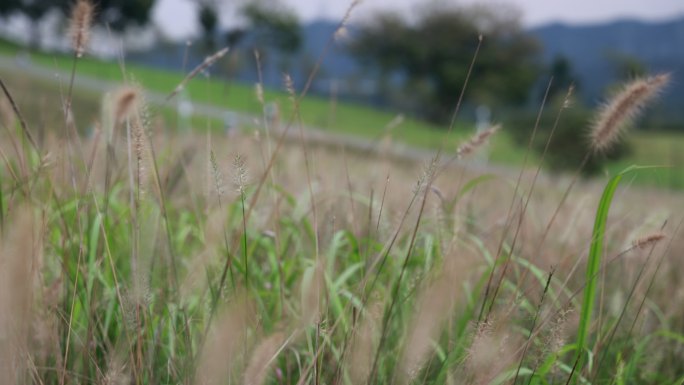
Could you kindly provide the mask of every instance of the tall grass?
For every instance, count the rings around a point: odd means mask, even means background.
[[[535,171],[478,174],[468,167],[469,157],[496,136],[497,125],[452,149],[444,148],[423,167],[388,159],[382,154],[357,154],[309,144],[300,107],[315,72],[302,87],[288,81],[293,113],[279,135],[265,118],[260,129],[231,137],[167,131],[163,121],[147,116],[142,89],[130,83],[105,98],[96,134],[89,138],[77,136],[79,123],[67,107],[63,118],[40,130],[27,122],[13,96],[20,91],[2,84],[2,125],[0,192],[0,364],[4,383],[189,384],[432,384],[683,383],[684,295],[677,287],[684,265],[673,256],[684,250],[679,226],[681,197],[652,191],[645,199],[640,191],[626,188],[627,177],[639,171],[634,167],[609,178],[605,188],[570,177],[555,182]],[[301,142],[287,145],[281,135],[297,124]],[[220,50],[202,65],[206,70],[226,52]],[[260,90],[255,96],[263,109],[269,96]],[[196,81],[192,70],[179,87]],[[70,92],[56,106],[70,106]],[[80,56],[77,44],[73,68]],[[465,85],[460,100],[469,95]]]

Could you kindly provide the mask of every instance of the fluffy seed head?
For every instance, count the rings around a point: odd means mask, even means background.
[[[272,363],[282,349],[285,341],[285,335],[282,333],[275,333],[261,342],[255,349],[246,368],[244,376],[244,385],[260,385],[264,383]]]
[[[658,95],[669,82],[670,78],[670,74],[660,74],[655,76],[638,79],[626,84],[623,88],[613,99],[606,103],[600,111],[590,133],[591,146],[594,151],[602,151],[608,149],[615,143],[624,127],[629,123],[635,119],[643,108]]]
[[[632,242],[632,247],[636,249],[643,249],[650,246],[654,245],[660,241],[666,238],[666,235],[661,232],[657,232],[655,233],[651,233],[637,239]]]
[[[143,110],[138,113],[132,121],[131,128],[133,142],[132,140],[133,151],[135,155],[134,163],[135,163],[137,185],[141,193],[144,192],[144,187],[150,176],[147,169],[151,169],[151,157],[149,153],[149,141],[147,129],[149,124],[144,109],[144,103],[143,105]]]
[[[238,154],[233,158],[233,168],[234,172],[233,179],[233,183],[237,192],[241,195],[243,195],[248,181],[248,177],[245,159],[242,155]]]
[[[255,91],[256,97],[258,102],[263,105],[265,101],[263,87],[261,83],[257,83],[255,86]]]
[[[141,92],[139,88],[134,86],[125,86],[117,90],[113,99],[113,103],[114,121],[118,123],[123,121],[134,113],[141,101]]]
[[[247,336],[246,332],[255,309],[251,303],[239,300],[217,314],[209,329],[207,338],[200,354],[194,384],[201,385],[228,383],[232,376],[236,361],[241,358],[242,347]]]
[[[72,48],[78,57],[81,57],[85,51],[90,35],[90,29],[92,22],[94,10],[92,3],[88,0],[78,0],[72,9],[69,28],[72,44]]]
[[[334,33],[333,37],[337,41],[344,39],[348,36],[348,31],[347,26],[353,10],[361,3],[361,0],[354,0],[347,9],[340,24]]]
[[[285,87],[286,90],[292,101],[294,101],[296,96],[295,91],[294,85],[294,81],[293,80],[289,74],[284,74],[283,79]]]
[[[322,300],[325,298],[325,267],[321,259],[316,264],[307,268],[302,278],[301,287],[301,326],[304,327],[311,325],[320,321]]]
[[[21,374],[26,368],[27,361],[25,356],[31,336],[30,326],[35,315],[34,302],[34,283],[38,276],[40,255],[42,248],[38,225],[29,208],[17,207],[15,211],[11,227],[0,239],[0,310],[0,356],[0,372],[7,383],[20,383]]]
[[[422,291],[417,302],[416,311],[407,335],[405,350],[401,361],[402,365],[403,375],[400,379],[399,384],[410,384],[415,379],[429,355],[433,341],[437,340],[442,329],[444,323],[452,312],[455,305],[458,293],[458,284],[463,281],[459,277],[461,269],[455,258],[445,260],[442,274]]]
[[[457,150],[457,154],[459,158],[461,158],[470,154],[485,144],[489,138],[498,131],[502,127],[499,125],[495,125],[487,129],[478,133],[465,143],[460,146]]]
[[[209,163],[211,173],[213,177],[214,186],[216,193],[219,197],[219,198],[225,194],[224,184],[223,179],[223,175],[219,167],[215,154],[213,150],[211,150],[209,159],[210,165]]]
[[[360,322],[353,330],[353,335],[350,343],[348,361],[346,364],[353,384],[366,384],[370,373],[375,350],[379,341],[379,330],[383,311],[385,306],[381,301],[376,301],[368,305],[364,312]]]
[[[203,62],[194,68],[176,87],[166,98],[167,101],[171,99],[185,88],[186,84],[193,78],[200,73],[203,72],[213,65],[220,59],[228,53],[229,49],[230,48],[226,47],[218,51],[212,55],[206,57]]]

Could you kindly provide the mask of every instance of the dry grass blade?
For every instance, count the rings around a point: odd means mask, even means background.
[[[229,48],[227,47],[218,51],[212,55],[205,58],[203,62],[193,69],[176,87],[167,97],[165,100],[166,103],[181,91],[183,90],[188,81],[189,81],[202,71],[210,67],[229,52]]]
[[[13,110],[15,115],[18,119],[20,123],[22,130],[30,143],[34,150],[38,152],[38,147],[37,143],[30,132],[26,123],[15,101],[2,79],[0,77],[0,87],[7,98]]]
[[[655,98],[670,81],[670,74],[661,74],[654,76],[635,80],[625,85],[621,91],[610,101],[602,108],[590,133],[591,142],[591,146],[594,151],[602,151],[611,147],[617,140],[625,126],[635,118],[651,100]]]

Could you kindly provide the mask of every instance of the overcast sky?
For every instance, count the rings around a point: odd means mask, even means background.
[[[569,23],[593,23],[621,18],[632,18],[644,20],[663,20],[684,15],[684,0],[459,0],[458,3],[467,4],[494,4],[509,3],[517,6],[522,13],[522,20],[525,26],[534,26],[560,20]],[[152,14],[155,22],[168,37],[179,39],[188,38],[197,32],[195,5],[196,0],[157,0]],[[304,21],[320,18],[338,20],[342,18],[351,0],[280,0],[296,11]],[[366,14],[374,10],[392,8],[408,12],[431,1],[444,2],[456,2],[453,0],[363,0],[355,11],[355,15]],[[223,24],[229,24],[231,20],[230,9],[224,9]],[[227,4],[235,4],[237,0],[223,0]]]

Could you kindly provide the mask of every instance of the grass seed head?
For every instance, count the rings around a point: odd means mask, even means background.
[[[278,332],[263,340],[254,350],[245,371],[244,378],[244,385],[262,385],[267,377],[268,371],[280,350],[282,350],[285,339],[285,334]]]
[[[122,122],[127,118],[131,116],[138,108],[141,102],[142,96],[141,90],[137,87],[133,86],[124,86],[115,92],[112,102],[114,107],[113,111],[116,123]]]
[[[265,103],[263,87],[261,83],[257,83],[255,86],[255,93],[257,101],[262,105],[266,104]]]
[[[456,302],[460,280],[460,270],[455,259],[451,258],[445,261],[444,272],[432,283],[425,288],[418,299],[416,312],[406,339],[401,367],[403,371],[400,383],[409,384],[418,375],[431,350],[432,342],[437,339],[444,323],[452,312]]]
[[[40,237],[37,232],[37,226],[30,208],[15,208],[11,229],[0,240],[0,372],[6,383],[21,383],[22,374],[28,364],[27,357],[29,342],[32,338],[31,327],[34,315],[34,288],[35,280],[39,277],[38,260],[41,249]]]
[[[349,350],[350,351],[347,365],[351,379],[353,384],[366,384],[370,373],[375,350],[379,341],[380,327],[383,312],[385,305],[379,301],[375,301],[366,306],[358,324],[353,330],[353,334]]]
[[[213,150],[210,150],[210,154],[209,158],[210,164],[209,163],[211,173],[213,178],[214,186],[213,186],[219,198],[225,194],[223,175],[220,169],[217,161],[216,156]]]
[[[471,154],[484,145],[490,137],[496,133],[501,127],[501,125],[495,125],[474,135],[472,138],[460,146],[457,150],[457,154],[459,158],[461,158]]]
[[[654,233],[648,234],[644,236],[634,240],[632,243],[632,247],[635,249],[644,249],[648,247],[656,244],[667,237],[663,232],[656,232]]]
[[[200,385],[226,383],[232,377],[236,362],[240,359],[244,341],[247,337],[246,330],[250,323],[254,310],[252,303],[238,299],[244,297],[241,293],[234,298],[239,298],[227,308],[220,311],[217,315],[209,329],[206,341],[203,346],[199,356],[199,360],[195,375],[195,384]]]
[[[602,107],[590,132],[591,146],[594,151],[598,152],[607,150],[617,141],[621,133],[627,125],[635,119],[638,115],[655,97],[659,95],[670,80],[670,74],[659,74],[659,75],[638,79],[626,84],[616,96]]]
[[[233,160],[233,170],[234,168],[233,182],[236,190],[240,195],[244,194],[246,186],[248,182],[248,173],[245,160],[243,156],[237,153]]]
[[[322,300],[325,298],[325,270],[323,261],[319,260],[316,264],[310,267],[305,273],[302,278],[301,289],[301,321],[303,328],[320,321]]]
[[[296,98],[296,95],[294,86],[294,82],[292,78],[289,74],[287,74],[287,73],[283,75],[283,80],[285,87],[286,91],[293,102]]]
[[[77,57],[81,57],[84,53],[90,36],[90,30],[93,18],[94,10],[92,3],[88,0],[78,0],[72,9],[69,27],[70,35],[73,49]]]

